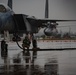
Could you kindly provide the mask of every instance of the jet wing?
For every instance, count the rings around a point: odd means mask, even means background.
[[[30,23],[31,24],[35,25],[36,26],[37,25],[39,27],[43,27],[44,26],[45,27],[46,26],[45,23],[50,22],[50,23],[63,22],[76,21],[76,20],[59,20],[47,19],[39,19],[31,18],[27,18],[27,19]]]
[[[49,19],[38,19],[38,21],[46,22],[50,21],[48,22],[60,22],[71,21],[76,21],[76,20],[61,20]]]
[[[14,23],[17,25],[15,25],[18,31],[21,32],[26,32],[37,33],[40,28],[47,27],[48,26],[47,23],[50,22],[52,26],[53,23],[53,25],[57,25],[56,21],[57,22],[61,21],[59,22],[68,21],[76,21],[76,20],[58,20],[44,19],[37,19],[33,16],[34,17],[27,16],[29,15],[19,14],[14,14],[13,17]]]
[[[58,28],[63,27],[76,27],[76,25],[65,25],[67,26],[63,25],[65,26],[58,26]]]

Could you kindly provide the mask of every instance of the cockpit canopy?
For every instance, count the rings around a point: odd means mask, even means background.
[[[4,5],[0,5],[0,12],[6,12],[6,9]]]
[[[5,13],[8,11],[12,11],[8,6],[0,3],[0,12]]]

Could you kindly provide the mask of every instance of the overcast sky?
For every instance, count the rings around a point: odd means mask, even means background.
[[[63,19],[76,20],[76,0],[49,0],[49,18],[52,19]],[[13,0],[13,8],[14,12],[18,14],[18,13],[21,14],[19,13],[26,14],[31,16],[35,16],[37,18],[44,18],[45,12],[45,0]],[[64,23],[59,23],[60,26],[65,25],[65,26],[68,25],[76,25],[76,23],[76,22],[65,22],[67,23],[62,22]],[[0,0],[0,3],[5,3],[6,5],[8,0]],[[76,26],[74,27],[70,27],[73,28],[70,30],[76,31],[75,27],[76,28]],[[66,30],[70,29],[66,27],[65,30]],[[64,29],[63,27],[62,29]]]

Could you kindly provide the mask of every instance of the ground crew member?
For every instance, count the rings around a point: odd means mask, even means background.
[[[37,42],[35,38],[33,41],[33,48],[37,48]]]
[[[7,58],[8,54],[8,43],[7,45],[5,40],[2,40],[1,43],[1,57],[3,58]]]
[[[23,39],[23,43],[22,46],[25,51],[25,48],[29,49],[31,41],[30,43],[30,41],[27,36],[26,36],[24,40]]]
[[[33,56],[36,57],[37,55],[37,42],[35,38],[33,41]]]
[[[23,49],[23,55],[26,63],[29,63],[30,58],[30,54],[29,50],[30,44],[31,43],[27,35],[23,41],[23,45],[22,43]],[[27,48],[27,51],[25,53],[25,48]],[[26,65],[26,68],[30,67],[28,66],[30,65]]]
[[[8,55],[8,44],[5,44],[5,56],[7,59]]]
[[[5,49],[5,44],[6,44],[5,40],[2,40],[1,43],[1,51],[4,51]]]

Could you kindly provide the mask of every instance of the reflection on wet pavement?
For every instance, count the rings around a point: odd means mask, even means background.
[[[32,52],[32,55],[31,52],[26,53],[28,52],[26,51],[24,52],[22,51],[20,52],[11,58],[9,58],[8,54],[7,56],[3,55],[1,56],[3,61],[5,62],[2,64],[0,64],[0,75],[58,75],[58,63],[57,59],[53,58],[49,61],[48,60],[46,64],[45,62],[44,68],[40,67],[40,66],[35,64],[35,60],[37,59],[37,50],[36,52]]]

